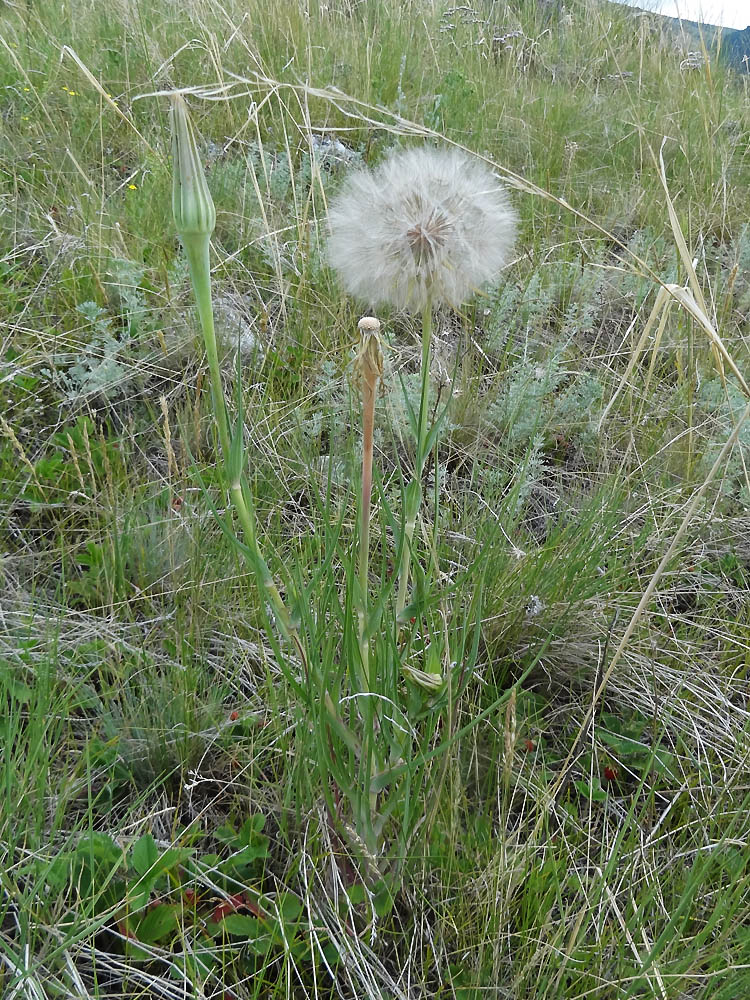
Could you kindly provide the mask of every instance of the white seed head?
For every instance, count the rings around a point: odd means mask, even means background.
[[[388,303],[400,308],[420,309],[428,303],[460,306],[478,287],[496,277],[508,259],[515,235],[516,217],[504,188],[482,164],[458,150],[425,147],[394,153],[373,171],[362,170],[350,175],[329,208],[329,259],[350,294],[373,305]]]

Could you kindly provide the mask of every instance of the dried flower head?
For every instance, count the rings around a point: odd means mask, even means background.
[[[383,355],[380,334],[381,323],[374,317],[366,316],[361,318],[358,324],[358,329],[360,333],[360,343],[358,352],[354,362],[355,373],[358,381],[374,384],[383,374]]]
[[[349,293],[373,305],[390,303],[400,308],[420,309],[429,303],[459,306],[477,287],[496,277],[507,260],[514,239],[516,218],[503,187],[483,165],[457,150],[441,150],[425,147],[394,153],[372,172],[363,170],[350,175],[329,209],[329,259]]]

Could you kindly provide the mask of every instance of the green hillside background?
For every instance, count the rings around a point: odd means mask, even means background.
[[[682,45],[715,58],[720,59],[729,67],[744,74],[750,72],[750,25],[742,29],[725,27],[691,20],[654,14],[647,9],[634,7],[643,16],[656,18],[673,32],[678,45]],[[750,21],[750,11],[748,11],[748,21]]]

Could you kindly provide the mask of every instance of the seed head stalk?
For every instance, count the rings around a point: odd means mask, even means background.
[[[412,490],[408,491],[405,515],[405,537],[400,560],[396,612],[397,619],[405,609],[411,559],[412,543],[415,531],[417,516],[422,497],[421,481],[425,463],[427,459],[428,415],[428,402],[431,338],[432,334],[432,303],[429,297],[422,308],[422,375],[420,405],[418,417],[416,450],[415,477]]]
[[[369,661],[369,638],[365,635],[368,606],[368,592],[370,531],[370,510],[372,483],[373,437],[375,396],[377,377],[363,379],[363,448],[361,522],[359,560],[358,572],[361,596],[359,613],[359,637],[363,674],[366,687],[370,690]]]

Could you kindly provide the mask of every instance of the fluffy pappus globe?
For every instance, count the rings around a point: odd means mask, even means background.
[[[361,170],[349,176],[330,205],[328,255],[347,292],[372,306],[386,303],[413,310],[444,303],[456,308],[482,285],[496,277],[508,259],[515,237],[516,217],[504,188],[488,169],[459,150],[424,147],[394,153],[373,171]]]

